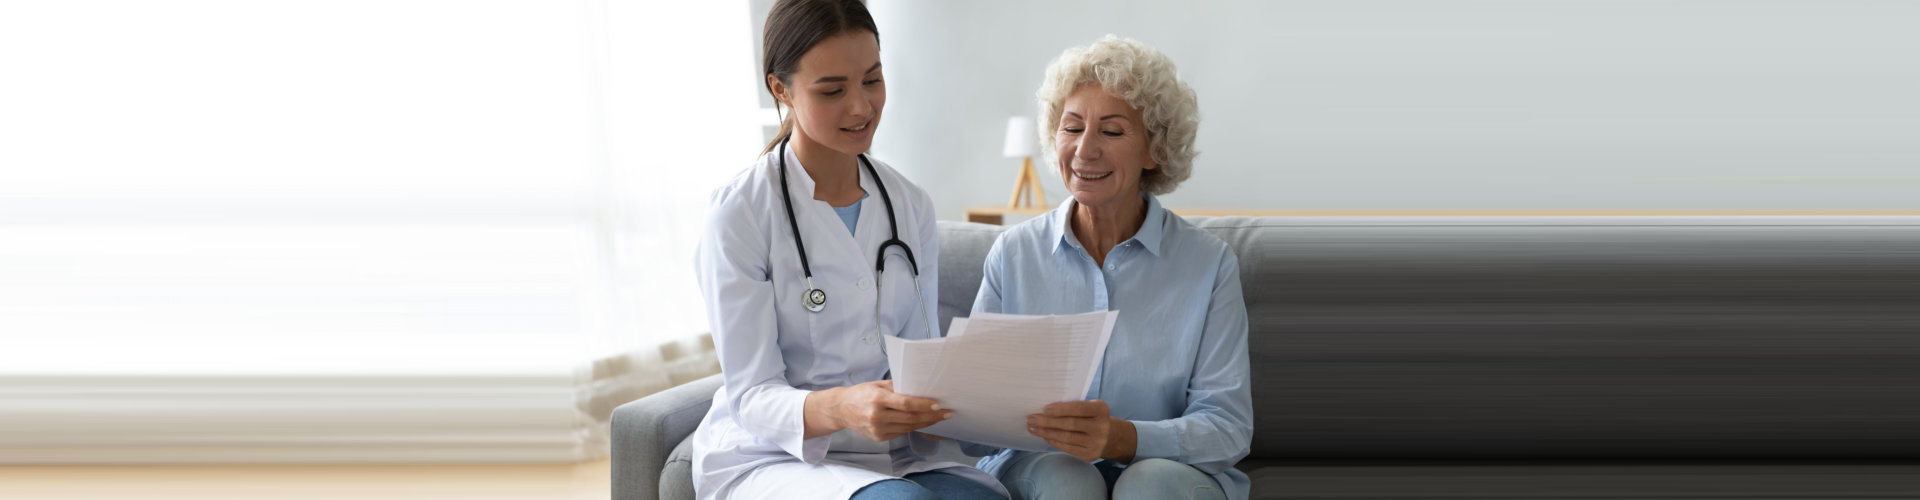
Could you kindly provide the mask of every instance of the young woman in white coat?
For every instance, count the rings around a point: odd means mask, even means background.
[[[695,262],[725,382],[692,440],[694,484],[699,498],[940,499],[1006,498],[997,480],[969,465],[923,459],[937,444],[914,431],[951,416],[936,401],[892,392],[883,335],[915,339],[935,337],[937,243],[933,207],[926,193],[886,164],[866,156],[886,104],[877,29],[859,0],[780,0],[770,11],[764,34],[764,71],[767,90],[791,112],[784,117],[779,135],[756,162],[713,193],[711,214]]]

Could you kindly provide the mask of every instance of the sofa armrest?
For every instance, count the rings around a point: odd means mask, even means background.
[[[672,450],[695,430],[709,409],[713,395],[723,384],[721,376],[716,374],[659,392],[620,406],[614,410],[611,420],[612,436],[612,500],[655,500],[660,487],[660,475]]]

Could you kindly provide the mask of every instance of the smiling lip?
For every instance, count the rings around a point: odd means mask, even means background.
[[[1111,175],[1112,171],[1096,173],[1089,173],[1075,170],[1071,173],[1077,178],[1083,180],[1097,180],[1102,179]]]
[[[863,138],[871,133],[872,120],[850,127],[846,127],[839,129],[842,131],[857,138]]]

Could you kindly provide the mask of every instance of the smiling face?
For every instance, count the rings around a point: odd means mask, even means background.
[[[823,39],[800,58],[797,70],[789,76],[790,82],[781,82],[772,75],[767,76],[776,96],[791,108],[795,118],[797,140],[812,142],[846,155],[862,154],[871,148],[872,140],[886,97],[880,66],[878,41],[871,32],[851,31]]]
[[[1124,101],[1109,94],[1097,84],[1090,83],[1078,86],[1064,101],[1058,129],[1054,131],[1060,173],[1067,189],[1079,204],[1101,208],[1138,200],[1141,178],[1145,171],[1157,168],[1149,153],[1149,142],[1143,125],[1142,114]]]

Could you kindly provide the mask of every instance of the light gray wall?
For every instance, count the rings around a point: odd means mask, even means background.
[[[1200,97],[1203,113],[1194,178],[1163,199],[1171,206],[1276,209],[1920,210],[1920,28],[1920,2],[1845,0],[1790,1],[1446,0],[1162,1],[870,0],[881,35],[890,98],[873,151],[933,193],[942,218],[958,219],[966,206],[1005,204],[1019,162],[999,156],[1007,115],[1035,113],[1033,96],[1048,62],[1069,46],[1087,44],[1108,33],[1139,39],[1169,54]],[[1058,176],[1045,159],[1036,159],[1054,203],[1063,196]],[[756,15],[763,19],[770,0],[753,0]]]

